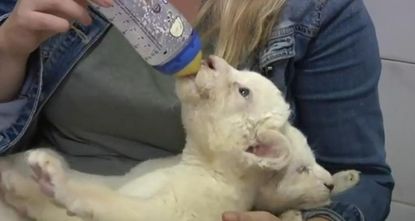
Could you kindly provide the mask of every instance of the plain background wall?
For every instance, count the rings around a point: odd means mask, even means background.
[[[396,185],[393,197],[392,210],[390,215],[387,221],[392,221],[415,220],[415,0],[364,0],[365,3],[374,21],[377,32],[382,60],[383,68],[380,86],[380,97],[384,115],[386,134],[386,140],[389,164],[392,166],[394,176],[396,180]],[[366,220],[370,220],[369,216]]]

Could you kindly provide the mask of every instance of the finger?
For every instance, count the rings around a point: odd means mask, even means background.
[[[92,0],[90,1],[100,6],[107,7],[108,7],[112,6],[113,2],[113,0]],[[85,1],[86,3],[86,0],[82,0]]]
[[[280,219],[268,212],[256,211],[252,211],[254,212],[227,212],[223,214],[222,220],[225,221],[280,221]]]
[[[45,0],[47,1],[43,1],[42,5],[38,6],[40,9],[37,11],[53,14],[53,15],[61,17],[71,21],[72,20],[77,20],[83,24],[86,25],[90,24],[92,21],[91,17],[90,17],[87,9],[87,5],[84,3],[79,4],[78,2],[71,0]]]
[[[54,33],[62,33],[67,31],[70,29],[70,25],[69,21],[63,18],[49,14],[40,12],[32,12],[28,17],[28,27],[32,28],[33,30],[40,31],[48,31]]]
[[[88,4],[89,3],[85,0],[74,0],[76,3],[84,8],[87,8]]]

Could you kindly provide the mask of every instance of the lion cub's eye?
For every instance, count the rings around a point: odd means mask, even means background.
[[[309,168],[305,166],[300,166],[302,167],[297,168],[297,172],[301,174],[303,173],[307,173],[307,175],[310,171],[310,169]]]
[[[246,97],[250,95],[250,90],[248,88],[242,87],[240,88],[239,89],[239,93],[240,93],[242,97]]]

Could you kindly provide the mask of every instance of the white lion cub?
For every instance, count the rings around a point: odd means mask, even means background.
[[[107,178],[90,175],[82,175],[67,168],[58,155],[50,150],[36,150],[28,152],[26,159],[33,171],[36,183],[40,186],[44,194],[39,194],[36,186],[7,165],[0,165],[1,178],[0,187],[4,192],[4,200],[19,211],[32,219],[43,221],[77,221],[81,220],[108,221],[157,221],[161,220],[184,221],[205,221],[220,220],[223,211],[246,211],[254,207],[280,213],[288,210],[308,208],[328,203],[331,194],[340,184],[349,188],[357,182],[336,182],[328,172],[318,165],[303,135],[288,122],[289,108],[279,90],[269,80],[254,72],[236,70],[219,57],[210,57],[197,75],[177,80],[177,93],[182,105],[182,120],[187,134],[185,147],[182,155],[174,158],[154,161],[155,165],[147,167],[147,172],[144,164],[138,166],[122,177]],[[290,212],[280,216],[286,221],[299,219]],[[355,172],[344,172],[339,177],[347,177]],[[51,199],[58,207],[49,203]],[[303,197],[310,193],[312,197]],[[22,162],[21,158],[14,161]]]
[[[177,80],[177,93],[182,105],[182,120],[187,134],[186,143],[180,162],[172,167],[162,168],[130,180],[116,189],[112,189],[107,186],[92,182],[85,182],[69,176],[61,160],[48,151],[40,150],[29,152],[27,159],[33,170],[37,182],[45,194],[52,198],[54,202],[67,210],[74,218],[58,212],[50,213],[42,209],[25,208],[30,217],[41,221],[72,220],[81,219],[85,220],[110,221],[186,220],[205,221],[220,220],[223,212],[227,210],[247,210],[252,209],[259,187],[263,185],[271,172],[280,170],[286,166],[290,158],[290,142],[284,134],[283,128],[288,127],[289,107],[274,84],[257,73],[246,71],[239,71],[233,68],[222,59],[217,57],[210,57],[196,76],[184,78]],[[41,207],[40,203],[36,206]]]

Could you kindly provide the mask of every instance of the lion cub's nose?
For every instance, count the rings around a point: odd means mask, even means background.
[[[208,56],[210,57],[206,59],[206,63],[209,69],[216,71],[216,66],[214,56]]]
[[[217,56],[211,55],[204,61],[205,65],[210,69],[216,72],[223,73],[225,73],[229,67],[229,64],[223,59]]]
[[[330,184],[326,183],[324,184],[326,188],[328,188],[331,192],[334,188],[334,184],[330,183],[328,183]]]

